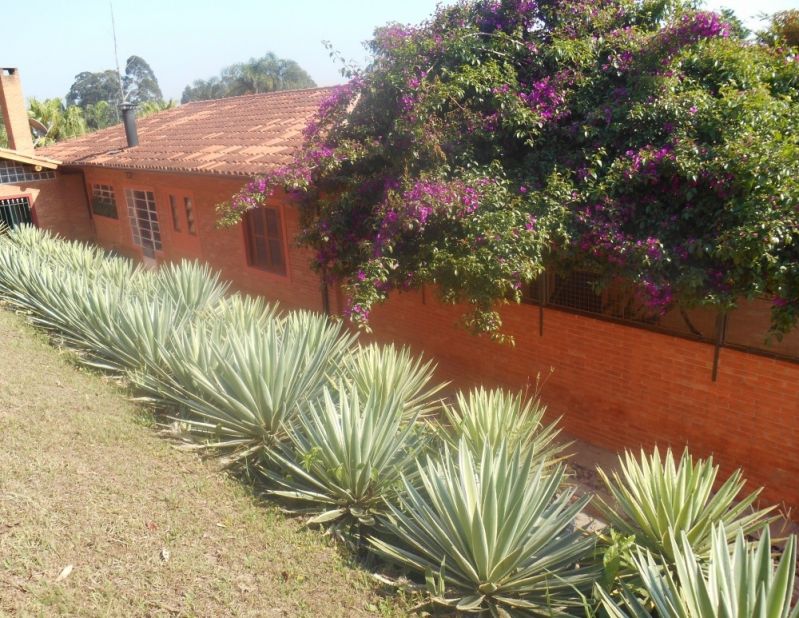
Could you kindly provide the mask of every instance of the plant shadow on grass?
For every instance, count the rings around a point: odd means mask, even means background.
[[[321,525],[308,524],[310,516],[297,511],[296,502],[269,493],[278,487],[267,478],[248,460],[232,465],[228,463],[211,447],[206,447],[195,440],[186,438],[180,429],[181,415],[172,409],[141,400],[141,394],[134,385],[122,378],[110,378],[106,372],[92,367],[86,368],[73,354],[73,360],[81,370],[90,372],[110,382],[135,404],[136,415],[135,422],[151,429],[177,449],[183,451],[191,451],[204,462],[213,466],[216,472],[234,480],[248,500],[270,517],[277,515],[288,517],[304,529],[316,532],[320,542],[335,552],[344,567],[366,573],[374,584],[375,591],[378,595],[377,604],[370,609],[380,615],[395,615],[397,607],[407,609],[409,613],[416,614],[410,609],[423,606],[423,578],[415,578],[404,569],[379,558],[369,550],[366,530],[355,545],[333,535],[326,533]]]

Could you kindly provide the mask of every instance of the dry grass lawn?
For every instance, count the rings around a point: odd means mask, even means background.
[[[245,488],[193,454],[175,450],[169,442],[156,435],[145,413],[127,400],[116,386],[73,365],[68,354],[60,354],[16,315],[0,309],[0,616],[326,616],[403,615],[407,612],[398,598],[381,596],[367,573],[352,565],[320,536],[253,498]]]

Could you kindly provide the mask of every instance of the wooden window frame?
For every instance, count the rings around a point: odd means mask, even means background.
[[[119,204],[115,187],[111,182],[103,181],[92,181],[90,184],[90,195],[91,199],[90,208],[93,216],[98,216],[113,220],[119,220]],[[103,192],[107,193],[110,201],[103,201]]]
[[[130,185],[122,187],[122,192],[125,202],[128,225],[132,244],[142,252],[144,256],[152,258],[163,254],[164,246],[164,236],[162,228],[162,216],[158,206],[158,192],[152,187]],[[152,255],[149,247],[144,245],[138,222],[134,223],[134,219],[141,219],[135,211],[140,209],[132,208],[127,195],[136,193],[136,191],[152,195],[152,211],[147,211],[155,215],[148,214],[147,219],[151,225],[150,233],[152,240]],[[152,229],[153,224],[158,229]]]
[[[288,277],[289,265],[285,229],[285,219],[282,207],[278,206],[264,206],[248,211],[245,215],[242,223],[245,245],[245,253],[247,265],[251,268],[261,272],[282,277]],[[269,211],[274,212],[276,217],[275,225],[270,233],[267,217]],[[280,264],[275,264],[273,247],[275,242],[279,243]],[[263,233],[259,234],[255,224],[255,217],[262,217],[262,227]],[[257,253],[260,238],[264,252]]]

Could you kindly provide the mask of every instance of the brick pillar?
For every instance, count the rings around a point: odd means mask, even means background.
[[[24,154],[33,154],[34,150],[26,106],[22,91],[18,68],[0,68],[0,107],[7,133],[10,148]]]

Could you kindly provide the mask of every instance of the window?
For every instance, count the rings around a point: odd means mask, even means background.
[[[14,228],[21,224],[32,224],[30,204],[28,197],[18,197],[16,198],[0,199],[0,227],[5,226],[10,228]]]
[[[145,257],[154,257],[154,253],[162,249],[160,230],[157,214],[156,204],[153,192],[140,190],[126,189],[125,194],[134,245],[135,244],[143,248]]]
[[[188,197],[184,197],[184,207],[187,224],[187,229],[188,233],[192,235],[196,235],[196,228],[193,207],[192,200]]]
[[[181,232],[181,229],[179,217],[176,196],[169,194],[169,201],[171,214],[173,230],[176,232]]]
[[[26,182],[43,180],[55,178],[55,170],[45,170],[37,171],[34,166],[28,165],[7,160],[0,160],[0,184],[8,184],[20,182]]]
[[[118,218],[117,208],[114,190],[111,185],[103,184],[92,184],[92,196],[91,207],[94,214],[115,219]]]
[[[286,265],[281,220],[279,210],[274,208],[261,207],[249,211],[245,218],[245,228],[247,244],[248,262],[253,267],[282,275],[286,275]]]

